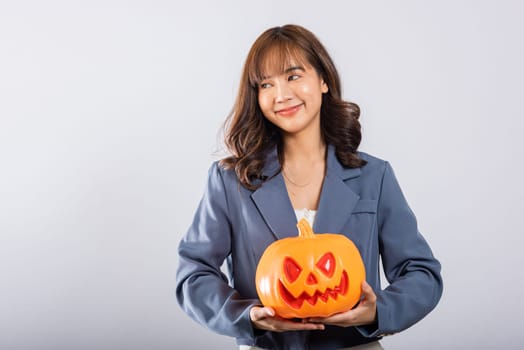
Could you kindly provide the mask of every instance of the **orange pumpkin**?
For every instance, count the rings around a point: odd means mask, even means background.
[[[272,307],[279,316],[287,318],[325,317],[351,309],[360,299],[362,281],[365,279],[365,268],[358,249],[352,241],[343,235],[326,233],[322,234],[315,234],[307,221],[303,219],[298,222],[299,237],[285,238],[272,243],[264,252],[258,264],[256,274],[256,286],[258,295],[263,305]]]

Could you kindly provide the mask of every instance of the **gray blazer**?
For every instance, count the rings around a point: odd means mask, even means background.
[[[344,328],[331,326],[322,331],[300,331],[279,333],[253,329],[248,313],[252,306],[259,305],[254,281],[257,264],[266,247],[277,239],[297,235],[296,219],[280,169],[276,148],[268,155],[263,173],[268,179],[254,192],[241,186],[233,170],[223,170],[216,161],[210,168],[207,186],[191,225],[179,245],[176,296],[183,310],[196,321],[216,332],[237,338],[237,344],[252,345],[269,349],[335,349],[374,341],[384,335],[401,331],[417,322],[435,307],[440,298],[443,288],[439,263],[434,257],[430,248],[418,230],[416,219],[405,199],[389,164],[365,153],[358,155],[368,163],[360,168],[343,168],[335,154],[334,147],[328,146],[326,175],[323,183],[318,210],[313,229],[318,233],[341,233],[349,237],[359,249],[366,267],[366,279],[377,295],[377,323],[369,326]],[[379,273],[379,255],[389,285],[382,291]],[[220,270],[224,260],[228,265],[228,277]]]

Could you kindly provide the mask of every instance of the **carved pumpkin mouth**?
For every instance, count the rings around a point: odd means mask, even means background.
[[[323,293],[318,290],[311,296],[305,292],[303,292],[296,298],[288,291],[281,281],[279,281],[279,292],[283,300],[291,307],[296,309],[300,309],[304,301],[308,302],[311,305],[315,305],[319,299],[326,304],[329,298],[336,300],[339,294],[344,295],[347,293],[349,285],[349,279],[345,270],[342,274],[339,285],[333,288],[334,289],[328,288]]]

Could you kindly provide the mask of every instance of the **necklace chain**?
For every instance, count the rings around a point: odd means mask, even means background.
[[[283,167],[282,169],[282,173],[286,180],[287,180],[292,184],[298,187],[305,187],[309,185],[312,181],[312,175],[310,178],[305,184],[299,184],[292,180],[286,173],[285,169]]]

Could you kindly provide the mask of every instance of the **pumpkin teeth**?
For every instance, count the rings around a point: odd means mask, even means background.
[[[341,278],[339,285],[332,289],[328,287],[324,293],[317,291],[311,296],[304,292],[296,298],[287,290],[283,284],[279,280],[279,291],[282,298],[289,306],[296,309],[300,309],[302,306],[304,301],[306,301],[311,305],[316,305],[318,298],[325,303],[331,298],[337,300],[339,294],[344,295],[347,293],[349,285],[349,280],[346,271],[344,271]]]
[[[306,300],[309,304],[314,305],[316,304],[318,297],[316,292],[313,296],[306,298]]]

